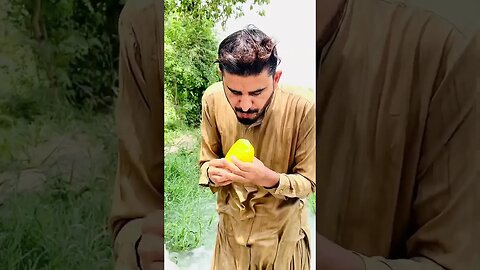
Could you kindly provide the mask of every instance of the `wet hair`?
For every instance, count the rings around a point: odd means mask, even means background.
[[[244,76],[257,75],[267,69],[269,75],[273,75],[280,61],[277,54],[276,45],[277,45],[275,41],[253,25],[250,25],[243,29],[235,32],[224,39],[219,45],[217,62],[222,73],[227,72],[236,75]]]

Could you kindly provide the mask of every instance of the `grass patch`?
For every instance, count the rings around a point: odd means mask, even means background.
[[[21,192],[11,191],[1,194],[0,211],[0,255],[1,269],[93,269],[113,269],[111,236],[106,225],[111,203],[111,194],[112,182],[115,171],[115,145],[112,115],[94,115],[87,112],[79,112],[67,107],[54,110],[47,110],[33,119],[15,118],[11,126],[4,127],[0,133],[0,171],[20,172],[26,168],[40,166],[44,175],[48,176],[44,185],[39,191],[25,190]],[[85,177],[74,181],[67,175],[58,175],[47,167],[32,163],[26,154],[30,149],[54,139],[59,135],[72,134],[80,133],[97,141],[108,161],[84,173]],[[90,162],[94,164],[99,162],[94,157]],[[49,153],[40,153],[45,156]]]
[[[102,177],[92,177],[91,181],[87,180],[85,184],[74,187],[64,179],[51,179],[45,191],[39,193],[27,192],[19,194],[13,194],[0,208],[0,260],[2,264],[2,269],[10,270],[25,269],[91,269],[93,265],[97,269],[112,269],[111,236],[105,225],[110,205],[109,198],[111,182]]]
[[[178,143],[177,141],[178,139],[183,137],[187,137],[195,139],[195,146],[198,146],[200,143],[201,135],[199,129],[184,127],[182,127],[177,129],[164,133],[164,140],[165,146],[172,146]],[[196,151],[197,157],[197,163],[198,161],[198,156],[199,152],[197,152]],[[195,149],[198,151],[198,147]]]
[[[177,152],[165,156],[165,236],[167,249],[174,252],[179,252],[189,250],[199,246],[202,243],[205,231],[210,230],[215,216],[215,197],[208,188],[201,188],[198,184],[199,175],[198,156],[198,141],[192,149],[181,149]],[[190,130],[191,134],[199,131]]]

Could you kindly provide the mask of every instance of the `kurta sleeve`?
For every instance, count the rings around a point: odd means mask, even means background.
[[[217,192],[221,187],[216,187],[209,185],[209,179],[207,175],[207,170],[209,165],[209,161],[214,159],[218,159],[220,155],[221,148],[221,144],[220,137],[217,127],[213,107],[214,105],[212,101],[209,105],[207,101],[209,94],[202,96],[202,108],[201,127],[200,125],[201,133],[201,137],[200,156],[199,160],[200,168],[200,172],[199,185],[210,188],[213,193]]]
[[[440,79],[439,86],[431,98],[417,173],[417,182],[415,196],[412,206],[411,234],[406,246],[409,259],[391,260],[378,257],[366,257],[362,255],[367,270],[414,270],[427,269],[432,270],[449,269],[454,270],[479,269],[480,265],[480,220],[479,137],[478,126],[480,122],[478,107],[478,84],[479,60],[472,41],[470,46],[461,52],[459,57],[451,62],[447,62],[447,72]]]
[[[292,198],[299,198],[303,199],[315,191],[316,187],[315,168],[316,144],[315,129],[316,125],[315,120],[315,102],[307,105],[303,118],[300,123],[299,132],[296,147],[294,161],[294,165],[291,173],[280,173],[280,178],[277,188],[266,189],[276,197],[283,199],[287,197]]]
[[[156,210],[163,209],[163,73],[160,62],[163,58],[163,24],[161,1],[144,1],[140,4],[130,0],[122,11],[119,22],[120,53],[119,66],[119,92],[116,105],[116,117],[118,144],[117,172],[113,192],[113,201],[109,221],[109,225],[114,237],[114,249],[115,269],[136,269],[136,255],[134,246],[141,233],[141,228],[143,217]]]

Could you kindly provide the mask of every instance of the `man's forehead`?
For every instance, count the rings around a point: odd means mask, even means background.
[[[268,75],[263,74],[246,76],[232,75],[231,74],[223,77],[224,85],[231,89],[238,90],[238,91],[243,90],[251,91],[263,88],[268,87],[273,80],[273,77]]]
[[[227,71],[223,71],[222,73],[222,77],[233,78],[254,79],[253,78],[263,79],[267,79],[273,76],[272,75],[267,69],[264,69],[263,71],[257,74],[239,75],[234,73],[230,73]]]
[[[264,90],[270,86],[271,82],[262,80],[257,80],[256,82],[250,81],[246,82],[234,81],[228,81],[224,80],[223,83],[226,90],[242,92],[247,93],[263,90]]]

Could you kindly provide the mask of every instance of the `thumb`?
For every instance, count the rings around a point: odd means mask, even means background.
[[[234,156],[232,156],[232,160],[235,165],[241,170],[244,171],[248,170],[249,168],[250,163],[241,161],[237,158]]]

